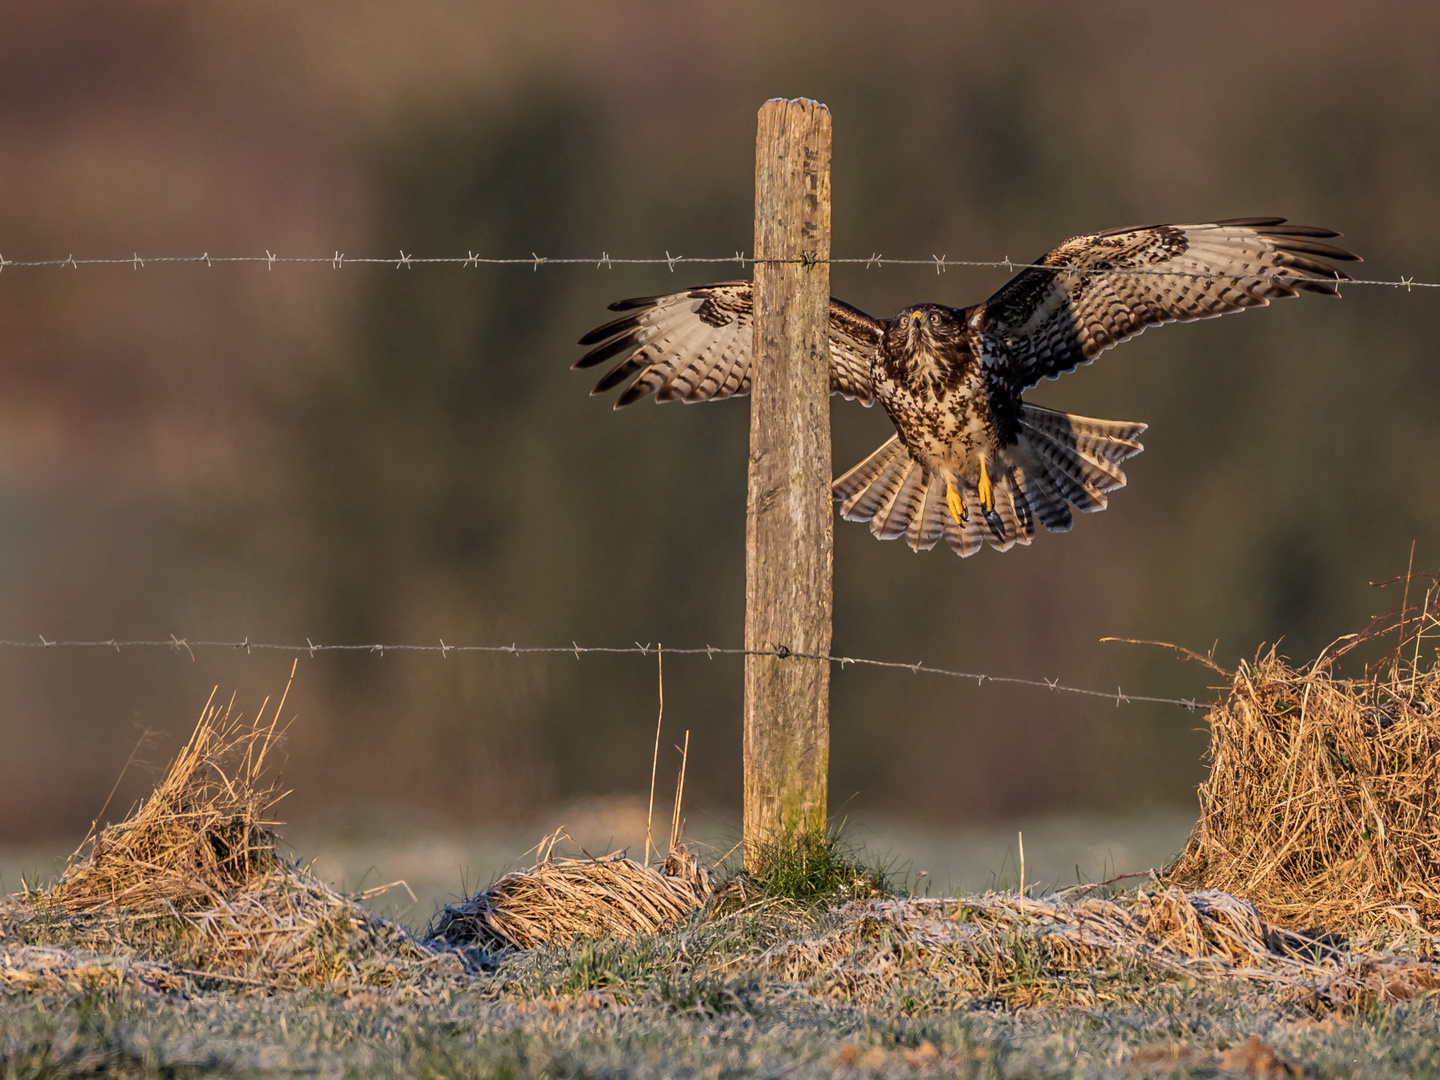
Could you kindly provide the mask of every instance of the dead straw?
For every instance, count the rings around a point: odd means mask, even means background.
[[[49,893],[32,893],[5,912],[8,922],[29,924],[33,932],[88,951],[163,961],[173,971],[266,988],[396,982],[402,968],[430,957],[397,926],[367,912],[356,903],[279,856],[268,812],[282,794],[268,775],[285,695],[266,723],[265,704],[252,724],[235,713],[233,700],[216,707],[213,692],[190,737],[151,794],[129,817],[87,837]],[[150,968],[134,968],[151,982]]]
[[[1013,1007],[1060,1002],[1094,1005],[1137,997],[1151,981],[1173,979],[1206,983],[1237,981],[1263,986],[1310,1007],[1357,1008],[1379,1001],[1407,999],[1440,986],[1440,966],[1414,955],[1353,952],[1329,941],[1286,932],[1263,922],[1253,904],[1225,893],[1163,888],[1111,898],[1041,899],[993,892],[959,901],[917,899],[883,900],[853,905],[840,926],[815,938],[785,941],[764,952],[760,964],[772,978],[800,985],[810,993],[864,1005],[895,997],[944,1008],[984,999]]]
[[[546,854],[535,867],[509,873],[461,905],[445,907],[423,937],[430,946],[478,946],[485,949],[512,948],[528,949],[547,944],[568,944],[581,937],[617,937],[623,939],[665,931],[703,906],[716,889],[712,874],[686,847],[673,848],[658,869],[638,863],[618,851],[598,858],[553,857],[558,835],[541,842]]]
[[[278,708],[269,724],[246,725],[233,711],[233,700],[221,708],[214,705],[214,690],[191,735],[151,795],[127,819],[90,834],[73,856],[48,899],[67,911],[147,910],[163,904],[182,910],[217,904],[262,872],[273,862],[274,838],[264,814],[280,797],[273,786],[259,782],[279,717]]]
[[[1189,886],[1217,889],[1252,899],[1264,918],[1291,927],[1353,932],[1440,930],[1440,668],[1423,666],[1422,641],[1440,627],[1434,587],[1417,608],[1405,607],[1307,668],[1296,668],[1272,648],[1230,674],[1229,694],[1208,713],[1210,774],[1199,790],[1201,816],[1184,850],[1166,872],[1167,879]],[[1408,634],[1382,662],[1356,679],[1339,678],[1334,669],[1335,657],[1397,629]]]

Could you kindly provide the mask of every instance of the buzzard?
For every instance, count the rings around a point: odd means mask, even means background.
[[[1322,259],[1353,261],[1357,255],[1321,241],[1341,234],[1269,217],[1114,229],[1068,239],[1014,277],[988,300],[962,309],[931,303],[912,304],[890,319],[877,319],[835,298],[829,304],[830,391],[869,406],[878,399],[895,425],[896,434],[831,485],[844,519],[867,522],[879,539],[905,538],[914,550],[930,549],[942,536],[957,554],[968,557],[986,543],[1000,550],[1031,542],[1037,521],[1053,532],[1069,531],[1073,505],[1088,513],[1106,508],[1108,493],[1126,484],[1120,463],[1144,449],[1138,439],[1146,424],[1083,417],[1027,403],[1022,395],[1044,378],[1058,378],[1152,325],[1214,317],[1306,291],[1334,295],[1347,275]],[[620,358],[591,391],[598,395],[626,383],[616,409],[653,394],[657,400],[708,401],[749,393],[752,340],[752,283],[733,280],[669,295],[618,301],[610,309],[627,313],[583,336],[579,344],[593,347],[573,367],[587,368]]]

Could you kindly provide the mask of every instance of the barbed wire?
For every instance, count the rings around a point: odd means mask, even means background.
[[[917,662],[894,661],[794,651],[785,646],[756,650],[708,645],[680,647],[636,643],[626,646],[581,646],[576,643],[554,646],[488,645],[452,645],[440,640],[438,644],[316,644],[307,637],[304,645],[253,642],[248,638],[239,641],[193,640],[172,635],[166,640],[48,640],[41,634],[38,641],[0,640],[0,648],[21,649],[100,648],[112,650],[161,648],[194,656],[194,649],[221,649],[246,652],[267,651],[316,656],[325,652],[383,654],[387,652],[438,653],[444,658],[452,653],[529,655],[544,654],[573,654],[577,660],[584,654],[676,655],[733,656],[771,656],[783,659],[821,660],[841,666],[865,666],[976,681],[978,687],[990,683],[1024,686],[1115,701],[1117,707],[1124,704],[1150,703],[1174,705],[1193,712],[1201,707],[1197,700],[1125,693],[1118,687],[1114,692],[1069,686],[1050,679],[1036,679],[952,670]]]
[[[332,256],[282,256],[268,251],[262,256],[214,256],[207,252],[196,256],[138,256],[110,258],[75,258],[72,254],[62,259],[10,260],[0,254],[0,272],[10,267],[29,268],[99,266],[129,266],[138,271],[149,264],[264,264],[271,270],[278,264],[329,265],[337,271],[347,265],[375,265],[406,269],[427,265],[443,265],[478,268],[482,266],[530,266],[535,272],[543,265],[592,265],[599,270],[624,265],[666,265],[672,273],[680,265],[737,265],[741,268],[757,265],[863,265],[867,267],[934,266],[937,275],[950,268],[1004,269],[1010,272],[1033,268],[1097,275],[1153,276],[1213,280],[1238,280],[1262,277],[1292,280],[1303,276],[1281,267],[1270,273],[1253,272],[1229,274],[1138,268],[1076,268],[1015,261],[1007,257],[999,260],[950,259],[943,255],[926,258],[887,258],[877,253],[867,257],[841,257],[757,258],[738,252],[730,256],[693,257],[666,253],[664,257],[620,258],[603,251],[599,257],[562,257],[538,256],[502,258],[480,256],[470,251],[466,256],[418,256],[401,250],[397,257],[352,257],[338,251]],[[1440,289],[1440,282],[1424,282],[1403,275],[1397,279],[1341,278],[1338,286],[1377,286],[1406,289]]]

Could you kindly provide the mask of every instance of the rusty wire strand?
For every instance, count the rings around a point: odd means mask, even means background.
[[[497,266],[527,266],[537,271],[541,265],[592,265],[601,270],[621,265],[666,265],[672,273],[681,265],[737,265],[742,268],[759,264],[829,265],[900,266],[932,266],[938,274],[949,268],[1003,269],[1010,272],[1033,268],[1091,275],[1170,276],[1195,279],[1236,280],[1260,277],[1293,280],[1298,276],[1282,267],[1267,274],[1256,272],[1225,274],[1133,268],[1089,268],[1061,267],[1004,259],[996,260],[950,259],[942,255],[920,259],[888,258],[878,255],[821,259],[807,253],[797,258],[755,258],[738,251],[730,256],[692,257],[679,255],[645,258],[619,258],[603,252],[597,257],[555,257],[541,256],[494,258],[469,253],[465,256],[418,256],[401,250],[396,257],[352,257],[338,251],[331,256],[281,256],[268,251],[263,255],[215,256],[208,253],[192,256],[139,256],[108,258],[58,258],[31,260],[10,260],[0,254],[0,271],[12,267],[27,268],[101,266],[129,266],[137,271],[152,263],[179,264],[223,264],[264,263],[269,270],[280,264],[326,264],[337,270],[348,264],[377,265],[405,269],[426,265],[443,265],[464,267]],[[1403,275],[1396,279],[1339,278],[1336,284],[1412,289],[1440,288],[1440,282],[1423,282]]]
[[[681,655],[728,656],[773,656],[781,659],[820,660],[845,667],[851,665],[900,670],[976,681],[977,686],[991,683],[1025,686],[1110,700],[1116,704],[1151,703],[1175,705],[1193,712],[1201,707],[1196,700],[1124,693],[1118,686],[1114,692],[1068,686],[1051,679],[1034,679],[946,669],[921,662],[908,662],[793,651],[784,646],[754,650],[711,646],[677,647],[637,643],[626,646],[579,646],[577,642],[556,646],[486,645],[420,644],[317,644],[307,638],[304,645],[244,641],[192,640],[174,635],[164,640],[50,640],[41,635],[38,641],[0,640],[0,649],[102,648],[117,651],[140,648],[164,648],[194,657],[194,649],[223,649],[246,652],[269,651],[316,656],[323,653],[339,652],[383,655],[388,652],[440,653],[443,659],[454,653],[530,655],[541,654],[572,654],[578,659],[583,654]]]

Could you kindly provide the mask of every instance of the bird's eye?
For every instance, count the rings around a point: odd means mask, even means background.
[[[932,312],[929,316],[930,323],[934,326],[939,326],[941,322],[941,315],[937,312]]]

